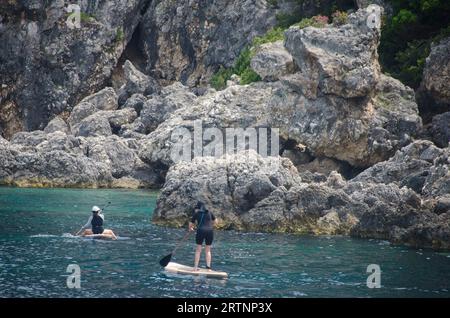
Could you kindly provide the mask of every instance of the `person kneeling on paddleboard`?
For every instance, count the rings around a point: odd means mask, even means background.
[[[109,237],[113,239],[117,239],[116,235],[114,234],[112,230],[103,228],[104,216],[103,211],[97,206],[92,206],[92,214],[89,218],[87,222],[76,234],[77,237],[82,231],[81,236],[96,235],[102,235],[106,237]]]
[[[198,271],[198,266],[202,249],[203,242],[205,242],[205,248],[206,268],[211,271],[211,261],[212,257],[211,252],[211,247],[213,240],[213,228],[216,218],[210,211],[206,209],[204,204],[201,202],[197,202],[193,215],[189,224],[189,232],[194,230],[195,223],[197,223],[196,243],[197,245],[195,254],[194,265],[194,271]]]

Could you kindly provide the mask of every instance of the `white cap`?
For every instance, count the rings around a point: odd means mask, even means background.
[[[102,210],[97,206],[93,206],[92,208],[92,212],[99,212]]]

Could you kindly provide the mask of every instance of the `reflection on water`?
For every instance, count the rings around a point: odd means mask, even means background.
[[[151,224],[151,215],[155,205],[157,193],[148,191],[113,190],[23,189],[0,188],[0,297],[363,297],[450,297],[450,254],[392,246],[388,242],[373,240],[358,240],[345,237],[316,237],[273,234],[226,232],[216,232],[213,250],[213,267],[229,273],[229,280],[221,280],[172,274],[162,271],[158,263],[161,257],[168,254],[185,233],[183,229],[169,229]],[[72,233],[76,232],[87,220],[91,206],[101,204],[112,200],[113,205],[105,211],[107,228],[112,228],[119,236],[119,240],[113,241],[73,237]],[[369,289],[366,285],[368,264],[379,264],[382,270],[381,279],[382,289]],[[81,290],[69,289],[66,285],[68,264],[78,264],[81,269]],[[178,250],[173,260],[192,266],[194,246],[192,236],[190,241]]]

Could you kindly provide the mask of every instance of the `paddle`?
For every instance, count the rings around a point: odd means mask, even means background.
[[[188,231],[184,236],[181,241],[178,242],[178,243],[172,252],[166,256],[162,258],[159,262],[162,267],[166,267],[169,263],[176,250],[178,249],[181,244],[182,243],[186,240],[191,232],[191,231],[188,230]]]
[[[110,201],[105,205],[104,206],[101,210],[102,212],[112,203]]]

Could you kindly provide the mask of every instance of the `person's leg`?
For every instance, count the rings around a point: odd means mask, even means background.
[[[205,248],[205,256],[206,260],[207,268],[211,269],[211,262],[212,258],[211,249],[211,245],[206,245]]]
[[[206,233],[205,242],[206,245],[205,250],[205,255],[207,267],[209,269],[211,269],[211,262],[212,256],[211,251],[211,247],[213,240],[214,235],[212,230]]]
[[[114,240],[117,240],[117,236],[115,234],[111,229],[110,231],[112,236]]]
[[[82,232],[81,236],[92,235],[93,233],[91,229],[86,229]]]
[[[109,229],[105,229],[102,234],[104,235],[108,235],[109,236],[113,239],[116,240],[117,238],[113,231]]]
[[[195,252],[194,269],[196,271],[198,270],[198,266],[201,254],[202,249],[202,245],[197,244],[196,250]]]

